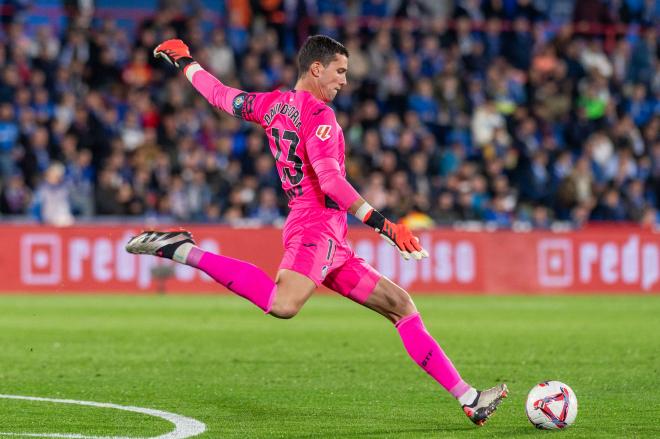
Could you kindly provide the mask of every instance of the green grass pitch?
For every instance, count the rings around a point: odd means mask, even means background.
[[[0,296],[0,393],[102,402],[152,408],[188,416],[206,423],[208,430],[199,438],[326,438],[525,438],[542,437],[587,438],[660,437],[658,390],[660,386],[660,296],[515,297],[420,296],[414,297],[428,328],[468,381],[481,388],[504,380],[510,387],[510,396],[484,428],[473,427],[454,400],[408,358],[392,325],[380,316],[335,295],[315,295],[297,317],[285,322],[268,317],[239,297],[221,296]],[[99,408],[0,399],[0,432],[147,437],[163,435],[173,428],[169,422],[139,414]],[[572,386],[579,399],[579,411],[575,425],[564,432],[536,431],[523,413],[526,394],[536,382],[555,378]]]

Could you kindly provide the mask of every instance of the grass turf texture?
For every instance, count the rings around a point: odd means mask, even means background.
[[[660,297],[469,297],[415,297],[427,325],[468,381],[481,388],[503,381],[509,384],[510,396],[483,429],[469,423],[457,403],[408,358],[393,327],[383,318],[338,296],[314,296],[295,320],[281,321],[262,315],[259,310],[237,297],[0,296],[0,393],[105,402],[159,409],[192,417],[206,423],[209,430],[199,438],[310,437],[395,437],[399,438],[440,437],[528,438],[560,433],[562,438],[627,437],[659,437],[657,391],[660,386]],[[0,432],[66,433],[152,437],[170,431],[171,423],[148,416],[107,409],[0,399]],[[561,433],[536,431],[525,417],[524,404],[528,390],[540,380],[557,379],[571,385],[580,400],[576,425]]]

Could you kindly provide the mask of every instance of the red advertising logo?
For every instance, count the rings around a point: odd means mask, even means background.
[[[553,238],[551,239],[541,239],[538,244],[538,280],[540,285],[546,287],[566,287],[572,285],[573,281],[573,257],[572,242],[568,239]]]
[[[61,239],[59,235],[54,233],[28,233],[21,236],[20,249],[20,270],[22,282],[28,285],[57,285],[61,280],[61,264],[62,258],[61,243]]]

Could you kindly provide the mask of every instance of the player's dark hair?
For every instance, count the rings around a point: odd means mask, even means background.
[[[308,71],[313,62],[318,61],[326,68],[334,59],[337,54],[349,56],[348,50],[339,42],[327,36],[321,35],[315,35],[307,38],[300,50],[297,57],[299,73],[299,78]]]

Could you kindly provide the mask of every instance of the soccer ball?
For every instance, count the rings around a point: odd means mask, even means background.
[[[543,429],[564,429],[571,425],[575,420],[578,410],[578,403],[574,391],[567,385],[558,381],[547,381],[538,384],[531,389],[527,397],[526,408],[527,415],[530,421],[536,428]]]

